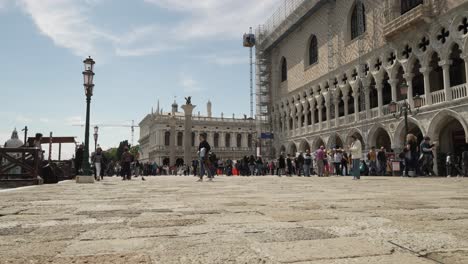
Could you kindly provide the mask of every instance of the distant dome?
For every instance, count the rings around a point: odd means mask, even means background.
[[[5,144],[5,147],[10,148],[17,148],[23,146],[24,144],[19,138],[16,129],[12,132],[11,140],[10,138]]]

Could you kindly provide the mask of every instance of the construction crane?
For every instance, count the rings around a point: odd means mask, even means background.
[[[140,126],[134,124],[136,123],[134,121],[133,119],[131,125],[129,124],[91,124],[90,127],[127,127],[131,128],[131,144],[133,147],[134,143],[134,138],[135,128]],[[71,126],[76,126],[83,127],[86,125],[84,124],[75,124]]]

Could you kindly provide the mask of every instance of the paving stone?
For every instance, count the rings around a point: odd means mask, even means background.
[[[391,254],[393,248],[389,246],[379,246],[376,244],[370,243],[366,238],[335,238],[333,239],[301,241],[284,242],[276,243],[266,243],[261,245],[260,249],[265,252],[267,257],[280,262],[290,263],[294,262],[318,260],[324,259],[345,258],[351,258],[365,256],[373,256]]]

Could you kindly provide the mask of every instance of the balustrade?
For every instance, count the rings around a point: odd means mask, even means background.
[[[452,99],[457,99],[462,98],[467,96],[467,85],[465,84],[461,84],[463,85],[457,85],[459,86],[452,87]]]
[[[434,104],[445,102],[445,91],[443,90],[439,90],[441,91],[438,91],[431,93],[432,101],[433,105]]]

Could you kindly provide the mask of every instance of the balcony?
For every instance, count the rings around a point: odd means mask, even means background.
[[[418,23],[423,22],[425,18],[427,18],[430,14],[430,8],[428,8],[429,3],[425,3],[414,8],[402,15],[397,17],[386,24],[383,31],[386,38],[391,38],[395,35],[404,31],[408,28]]]

